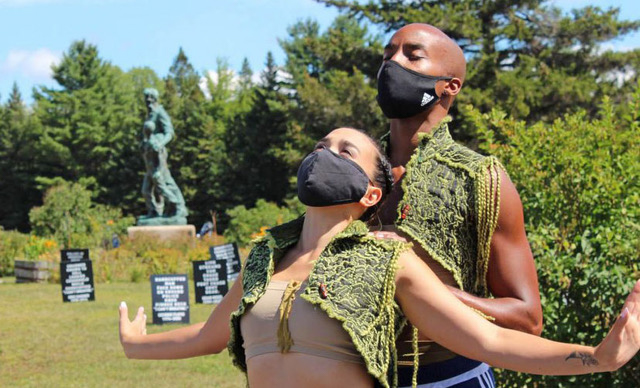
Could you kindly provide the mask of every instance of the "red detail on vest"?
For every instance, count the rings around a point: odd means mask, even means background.
[[[401,215],[401,219],[406,219],[407,215],[410,210],[410,205],[406,204],[405,204],[402,209]]]
[[[328,293],[326,285],[324,283],[320,283],[319,286],[319,292],[322,299],[326,299],[328,295]]]

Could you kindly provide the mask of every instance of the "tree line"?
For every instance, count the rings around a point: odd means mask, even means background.
[[[297,165],[316,140],[338,125],[362,128],[377,136],[385,132],[387,124],[376,103],[376,75],[385,41],[381,32],[390,32],[409,22],[428,22],[439,27],[461,45],[469,62],[466,84],[452,112],[454,119],[452,129],[456,138],[477,149],[479,136],[474,122],[464,106],[471,106],[481,114],[497,108],[516,120],[550,123],[568,113],[584,111],[587,118],[596,116],[600,97],[609,95],[615,106],[624,109],[637,83],[640,51],[605,51],[602,44],[639,30],[640,21],[622,21],[618,10],[587,7],[563,13],[548,1],[502,1],[448,0],[439,2],[381,1],[364,2],[325,0],[319,1],[342,12],[324,32],[315,20],[302,20],[289,27],[280,44],[287,57],[281,65],[268,53],[259,82],[254,82],[253,72],[246,58],[237,75],[222,58],[217,60],[214,80],[196,71],[182,48],[163,77],[145,66],[125,71],[100,56],[98,47],[81,40],[72,43],[52,72],[56,87],[34,87],[32,104],[27,107],[17,86],[0,106],[0,166],[2,173],[0,192],[0,224],[6,229],[30,230],[28,210],[42,203],[43,191],[61,181],[79,182],[90,190],[95,202],[120,208],[127,215],[140,215],[144,208],[140,187],[144,168],[139,149],[141,123],[146,113],[141,90],[150,86],[160,90],[161,102],[173,120],[177,137],[169,144],[170,168],[183,193],[190,211],[189,221],[198,225],[209,219],[212,211],[219,215],[221,230],[228,224],[227,211],[239,205],[252,208],[259,198],[282,206],[295,196],[293,181]]]
[[[56,204],[74,202],[101,221],[145,211],[140,189],[144,168],[139,149],[141,124],[146,113],[142,98],[143,88],[156,87],[176,129],[176,137],[169,145],[170,167],[190,209],[189,221],[199,226],[215,210],[227,240],[245,243],[264,226],[287,220],[302,211],[295,197],[295,173],[299,162],[318,139],[337,126],[359,127],[378,137],[388,129],[376,101],[376,78],[386,34],[410,22],[428,22],[442,29],[462,46],[468,61],[467,80],[451,112],[453,119],[450,127],[456,139],[483,153],[496,155],[504,164],[520,192],[526,219],[527,233],[537,264],[545,323],[543,336],[562,341],[596,343],[605,335],[634,279],[640,278],[640,108],[640,50],[608,51],[605,44],[638,31],[640,21],[622,21],[619,10],[588,6],[563,13],[547,0],[444,0],[436,2],[400,0],[359,1],[321,0],[325,5],[339,8],[342,12],[325,31],[313,20],[302,20],[289,27],[280,44],[286,55],[281,65],[268,53],[258,82],[246,60],[237,75],[219,58],[213,79],[196,72],[182,48],[164,77],[145,67],[123,70],[100,57],[97,47],[83,41],[73,42],[53,71],[56,88],[37,87],[33,92],[33,104],[26,107],[17,86],[0,106],[0,225],[7,229],[44,230],[52,218],[63,219],[72,210]],[[548,377],[499,372],[500,387],[589,387],[640,386],[640,360],[633,361],[619,372],[594,376]],[[41,204],[43,191],[65,180],[70,191],[50,190],[51,206],[32,212],[33,225],[29,223],[29,210]]]

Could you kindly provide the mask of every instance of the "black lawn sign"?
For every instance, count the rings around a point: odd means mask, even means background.
[[[153,324],[180,323],[189,323],[189,309],[188,278],[186,274],[167,274],[163,275],[152,275],[151,278],[153,319],[152,319]]]
[[[89,257],[89,249],[68,249],[66,250],[61,250],[60,277],[62,292],[63,302],[70,302],[95,301],[95,293],[92,263]]]
[[[215,246],[210,247],[210,255],[212,260],[226,260],[227,264],[227,278],[230,282],[236,280],[240,272],[241,268],[240,258],[237,245],[234,243],[226,244]]]
[[[194,261],[193,264],[195,299],[196,303],[211,304],[215,304],[219,303],[228,291],[227,270],[227,261],[222,259],[202,261]]]

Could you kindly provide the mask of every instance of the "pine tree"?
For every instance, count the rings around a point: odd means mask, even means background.
[[[279,42],[287,54],[286,71],[293,76],[287,87],[296,90],[294,96],[298,106],[292,113],[294,118],[303,129],[304,141],[299,142],[300,152],[304,154],[313,143],[328,133],[331,129],[341,126],[349,126],[363,129],[375,136],[381,135],[385,130],[385,121],[375,99],[377,93],[376,84],[376,76],[382,45],[380,38],[371,34],[367,28],[359,25],[355,19],[339,16],[325,32],[320,33],[318,23],[310,20],[300,22],[289,28],[289,37]]]
[[[239,74],[239,89],[243,91],[250,89],[253,85],[253,72],[250,66],[248,59],[245,57],[243,60],[241,67],[241,70]]]
[[[58,177],[71,181],[82,181],[90,187],[98,202],[119,205],[127,212],[133,212],[139,197],[139,177],[142,165],[138,150],[139,117],[141,99],[136,99],[125,75],[121,70],[100,58],[97,47],[81,40],[72,44],[60,63],[53,67],[53,78],[58,82],[59,88],[40,87],[34,91],[34,113],[44,127],[44,136],[52,150],[47,156],[47,169],[40,173],[45,182]]]
[[[25,115],[25,105],[18,87],[16,82],[13,82],[12,88],[7,105],[7,110],[14,114]]]
[[[603,49],[603,44],[636,31],[640,28],[640,21],[621,21],[618,8],[603,9],[590,6],[564,13],[548,0],[504,1],[450,0],[435,2],[428,1],[388,0],[361,2],[345,0],[317,0],[329,6],[335,6],[349,17],[379,25],[386,32],[392,32],[407,24],[415,22],[427,22],[441,29],[462,47],[468,59],[468,73],[465,87],[458,97],[458,104],[472,104],[485,112],[496,106],[512,116],[530,121],[545,120],[550,121],[568,112],[583,109],[594,115],[597,110],[592,98],[608,94],[618,101],[627,100],[638,79],[638,73],[632,70],[640,66],[640,50],[625,52],[614,52]],[[469,140],[474,134],[473,128],[462,118],[456,122],[459,137]],[[458,117],[459,113],[454,105],[453,116]]]
[[[7,229],[18,229],[25,232],[29,229],[28,214],[30,208],[41,200],[41,195],[35,177],[46,168],[46,154],[52,150],[47,150],[47,143],[40,124],[27,110],[17,86],[14,82],[9,99],[0,111],[0,170],[2,174],[0,189],[0,201],[3,205],[0,209],[0,225]]]
[[[190,211],[189,221],[199,225],[209,219],[208,213],[215,199],[207,195],[209,191],[205,184],[206,177],[211,161],[211,144],[216,142],[219,137],[213,120],[207,111],[207,102],[201,87],[201,76],[194,68],[183,49],[181,47],[169,70],[169,75],[165,78],[164,91],[160,103],[164,106],[171,118],[175,133],[175,138],[167,145],[169,154],[169,167],[173,176],[181,190]]]
[[[289,97],[281,90],[280,69],[276,63],[271,52],[268,52],[264,71],[260,74],[261,83],[254,89],[253,104],[249,111],[237,117],[228,129],[226,134],[227,156],[224,177],[226,192],[224,196],[228,208],[240,204],[251,207],[260,198],[274,202],[282,203],[290,191],[289,178],[293,172],[292,158],[297,162],[299,157],[295,150],[290,149],[292,124],[289,117],[291,106]]]

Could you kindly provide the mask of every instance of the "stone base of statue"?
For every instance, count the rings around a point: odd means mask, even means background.
[[[137,223],[138,226],[149,226],[172,225],[187,225],[187,220],[186,216],[178,215],[172,216],[142,216],[138,218]]]
[[[156,225],[154,226],[139,226],[129,227],[127,230],[129,239],[134,239],[137,237],[143,237],[147,236],[161,240],[180,239],[195,239],[196,233],[196,229],[194,225]]]

